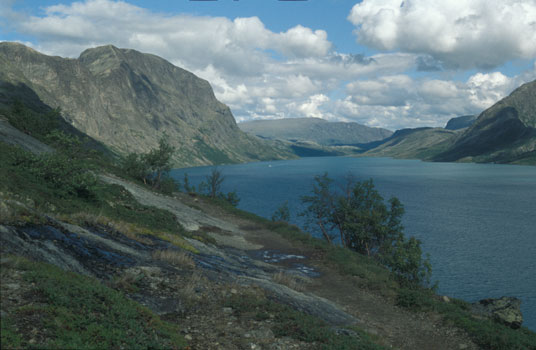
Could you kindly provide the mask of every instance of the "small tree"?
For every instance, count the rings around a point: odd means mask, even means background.
[[[272,216],[272,221],[277,222],[287,222],[287,224],[290,220],[290,211],[288,205],[288,201],[286,201],[280,206],[279,206]]]
[[[152,149],[149,153],[140,155],[141,154],[131,153],[124,158],[121,166],[124,172],[132,177],[140,180],[144,182],[144,184],[149,185],[154,189],[161,189],[164,179],[166,190],[171,189],[171,184],[167,174],[171,168],[171,162],[173,154],[176,149],[169,143],[167,135],[164,135],[159,141],[159,147],[156,149]]]
[[[330,226],[332,221],[334,210],[334,203],[333,196],[330,190],[330,186],[332,181],[325,172],[322,176],[318,175],[314,178],[315,181],[313,185],[312,195],[308,196],[302,196],[301,200],[304,204],[308,205],[304,212],[300,213],[300,216],[305,216],[310,224],[317,226],[323,236],[330,244],[333,239],[330,233]]]
[[[171,168],[171,160],[174,153],[176,149],[169,143],[167,135],[164,135],[159,141],[159,145],[158,149],[153,149],[147,154],[143,156],[143,161],[149,173],[151,174],[149,179],[152,183],[152,188],[159,188],[163,175],[168,173]]]
[[[211,172],[211,174],[206,176],[206,183],[208,194],[208,196],[214,199],[218,197],[221,192],[221,188],[222,184],[225,179],[225,178],[221,172],[217,167],[214,167]]]

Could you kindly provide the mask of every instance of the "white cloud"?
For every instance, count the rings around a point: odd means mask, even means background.
[[[317,117],[333,120],[357,121],[363,124],[391,128],[443,125],[452,116],[479,112],[507,94],[522,83],[536,78],[536,67],[515,77],[509,77],[499,72],[476,73],[464,82],[447,80],[448,73],[443,72],[432,77],[419,73],[419,78],[412,77],[414,70],[425,72],[436,71],[447,63],[453,65],[470,53],[480,65],[490,50],[481,54],[466,45],[474,43],[463,36],[463,46],[450,36],[433,37],[447,30],[451,19],[432,9],[426,17],[421,13],[428,8],[421,0],[407,0],[403,7],[413,11],[393,7],[395,3],[389,0],[365,1],[354,8],[350,17],[358,22],[357,34],[370,45],[389,50],[399,47],[408,52],[379,53],[371,56],[334,52],[327,32],[297,25],[279,33],[273,32],[257,17],[231,18],[185,15],[168,15],[149,11],[123,1],[88,0],[83,2],[46,7],[42,16],[31,16],[11,10],[1,13],[18,32],[36,39],[35,49],[48,54],[75,57],[86,48],[110,43],[119,46],[156,54],[210,82],[218,99],[229,105],[238,121],[258,118]],[[532,49],[530,39],[517,52],[519,57]],[[439,11],[445,7],[452,12],[455,5],[437,4]],[[454,17],[458,18],[466,11],[461,7]],[[409,35],[414,36],[414,43],[406,40]],[[503,37],[490,36],[489,40],[499,40]],[[474,20],[471,25],[480,25],[480,20]],[[496,51],[502,55],[502,45]],[[404,24],[411,19],[413,26]],[[518,45],[517,38],[511,45]],[[410,48],[401,47],[402,43]]]
[[[512,59],[530,59],[536,57],[536,2],[532,0],[470,0],[456,1],[434,0],[365,0],[353,7],[348,18],[356,27],[357,42],[382,50],[400,50],[413,53],[428,54],[441,61],[448,67],[461,68],[469,68],[474,67],[487,69],[498,66]]]
[[[477,73],[471,76],[464,82],[458,82],[427,78],[412,78],[405,75],[385,76],[374,79],[354,81],[346,85],[347,97],[333,102],[333,114],[371,126],[380,126],[395,129],[410,127],[433,126],[444,126],[449,119],[456,116],[471,114],[478,114],[509,94],[516,88],[522,84],[536,79],[536,62],[533,68],[515,77],[508,77],[500,72],[484,73]]]

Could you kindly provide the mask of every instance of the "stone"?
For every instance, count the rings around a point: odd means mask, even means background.
[[[230,307],[224,307],[222,310],[224,314],[231,314],[233,313],[233,309]]]
[[[514,329],[520,328],[523,321],[521,310],[520,311],[521,302],[518,298],[512,297],[506,297],[502,297],[498,299],[489,298],[481,300],[473,304],[473,312],[480,316],[485,316],[494,320],[497,322],[502,323]]]
[[[190,335],[188,334],[184,336],[185,339],[189,341],[190,341],[194,338]]]
[[[265,327],[258,329],[250,332],[251,336],[257,339],[272,339],[275,337],[273,332],[268,328],[263,328]]]
[[[449,303],[450,302],[450,298],[447,296],[442,296],[442,300],[446,303]]]

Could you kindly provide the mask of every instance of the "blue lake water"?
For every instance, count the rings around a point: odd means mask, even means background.
[[[226,177],[223,188],[225,192],[235,190],[241,199],[238,207],[268,218],[287,199],[292,217],[291,222],[303,226],[302,218],[296,215],[303,209],[299,196],[308,194],[312,187],[313,177],[327,171],[331,178],[340,181],[350,172],[358,180],[373,178],[376,186],[384,198],[395,196],[401,200],[405,207],[404,223],[406,236],[413,235],[422,240],[424,252],[430,253],[433,267],[433,280],[439,280],[439,293],[463,299],[471,302],[488,297],[515,296],[521,299],[525,326],[536,331],[536,167],[487,164],[437,163],[385,158],[322,157],[283,161],[251,163],[218,167]],[[172,176],[181,180],[186,171],[192,183],[197,184],[211,172],[212,166],[172,170]]]

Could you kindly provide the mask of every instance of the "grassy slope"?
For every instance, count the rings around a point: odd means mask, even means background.
[[[388,270],[373,259],[353,252],[347,249],[330,245],[301,231],[298,227],[281,222],[272,222],[254,214],[237,209],[223,202],[219,202],[219,205],[230,213],[255,222],[279,234],[288,240],[303,243],[323,253],[327,263],[340,273],[352,276],[360,276],[369,290],[375,291],[385,296],[395,296],[397,305],[416,312],[422,311],[440,314],[446,324],[452,325],[467,332],[473,341],[483,349],[494,350],[536,350],[536,334],[525,327],[515,330],[487,319],[479,319],[474,317],[470,310],[470,304],[462,300],[452,298],[450,303],[445,303],[432,290],[413,286],[402,286],[398,284]]]
[[[435,155],[447,149],[454,141],[457,135],[456,131],[447,130],[440,128],[422,128],[418,129],[407,129],[399,131],[380,145],[362,154],[368,156],[390,157],[414,159],[429,159]]]
[[[38,328],[49,331],[43,338],[47,343],[37,344],[41,347],[78,347],[86,344],[113,346],[125,335],[126,329],[137,329],[137,341],[143,344],[154,344],[153,330],[159,334],[166,344],[182,345],[182,340],[171,335],[174,326],[160,321],[148,311],[92,280],[69,274],[50,266],[23,261],[9,268],[24,271],[24,278],[35,285],[35,291],[39,296],[39,305],[17,311],[23,316],[27,313],[43,315]],[[161,232],[177,236],[185,234],[170,213],[159,209],[141,206],[121,187],[97,183],[93,189],[93,195],[88,197],[66,193],[52,183],[43,180],[39,172],[28,171],[18,162],[29,154],[0,142],[1,175],[5,180],[0,185],[3,198],[31,204],[11,209],[10,224],[21,225],[40,222],[42,213],[53,213],[56,217],[91,212],[138,227],[139,232],[150,234]],[[230,212],[259,223],[293,241],[299,241],[323,252],[326,262],[343,274],[361,276],[371,290],[396,296],[401,306],[419,310],[423,309],[441,313],[445,320],[467,331],[475,341],[484,348],[495,349],[534,349],[536,342],[535,334],[525,329],[516,331],[491,322],[473,319],[467,309],[467,304],[457,301],[446,306],[427,290],[401,288],[386,269],[380,266],[373,260],[339,247],[333,247],[302,232],[296,227],[280,223],[273,223],[225,204],[221,204]],[[261,298],[232,300],[233,307],[240,312],[248,312],[252,303],[260,310],[258,317],[263,317],[263,312],[276,312],[284,327],[274,328],[274,333],[320,344],[325,349],[379,348],[367,337],[354,338],[336,337],[331,329],[319,320]],[[30,338],[17,329],[17,323],[24,318],[10,316],[2,321],[2,342],[14,346],[29,344]],[[103,317],[111,317],[112,331],[99,325]],[[83,165],[94,171],[100,171],[99,162],[87,162]],[[91,343],[88,333],[92,336],[96,343]]]

